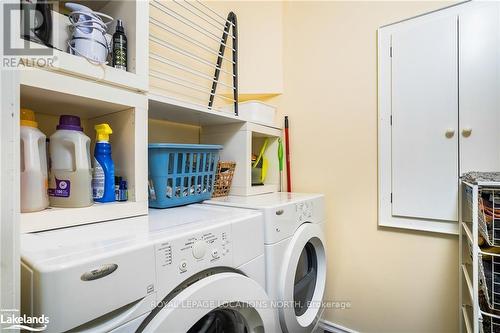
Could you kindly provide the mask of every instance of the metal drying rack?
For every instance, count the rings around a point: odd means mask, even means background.
[[[463,181],[461,188],[462,203],[460,216],[459,241],[460,245],[459,262],[460,267],[459,271],[460,305],[460,332],[475,333],[500,333],[500,327],[500,201],[500,183],[487,181],[471,182]]]
[[[157,61],[167,66],[207,81],[208,86],[171,74],[166,71],[150,70],[150,76],[189,90],[198,94],[208,93],[208,103],[198,102],[194,103],[212,110],[214,109],[214,102],[216,98],[224,101],[228,101],[234,104],[234,114],[238,116],[238,40],[237,17],[235,13],[230,11],[226,19],[201,1],[171,1],[167,4],[175,4],[176,7],[169,6],[157,0],[151,0],[150,5],[159,11],[166,18],[163,22],[151,16],[150,24],[162,30],[172,37],[167,40],[159,38],[150,33],[149,40],[163,49],[168,49],[187,61],[195,63],[213,71],[213,75],[184,62],[168,58],[150,49],[150,59]],[[187,50],[175,43],[181,41],[193,46],[211,56],[216,56],[216,63],[203,57],[198,53]],[[232,90],[232,98],[218,93],[217,89],[219,85]],[[221,75],[228,75],[232,80],[232,85],[221,81]],[[231,49],[232,59],[225,56],[226,47]],[[188,94],[182,94],[190,98],[189,103],[200,99]],[[192,32],[192,34],[188,34],[175,26],[177,24]],[[224,69],[224,62],[231,64],[232,72]],[[206,42],[211,41],[218,43],[218,50]],[[232,43],[227,43],[230,36]],[[200,40],[201,37],[208,41]],[[220,38],[217,32],[221,34]]]

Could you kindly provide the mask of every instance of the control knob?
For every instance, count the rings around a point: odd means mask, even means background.
[[[203,258],[205,256],[207,248],[207,245],[205,241],[201,240],[194,242],[192,246],[192,253],[194,258],[199,259]]]

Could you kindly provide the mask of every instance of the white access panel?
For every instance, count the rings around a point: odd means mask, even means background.
[[[460,174],[470,171],[492,171],[500,169],[500,110],[499,106],[500,78],[500,35],[499,12],[500,4],[495,1],[492,2],[478,2],[461,13],[459,17],[459,105],[459,114],[460,130],[458,134],[460,138]]]
[[[458,22],[456,15],[431,17],[425,21],[408,22],[403,29],[399,29],[392,34],[392,153],[392,215],[398,216],[436,220],[456,221],[458,204],[458,106],[457,38]]]

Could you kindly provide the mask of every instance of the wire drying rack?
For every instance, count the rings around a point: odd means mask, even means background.
[[[482,236],[490,246],[500,246],[500,188],[484,188],[486,189],[481,189],[479,201],[479,228]]]
[[[470,261],[470,271],[475,273],[467,278],[472,298],[473,319],[471,323],[461,327],[467,327],[466,332],[500,333],[500,233],[498,229],[500,225],[500,192],[500,186],[491,186],[463,183],[463,204],[461,215],[461,242],[467,242],[467,249],[470,260],[465,260],[461,257],[462,266],[467,266],[466,262]],[[468,302],[462,293],[460,305],[464,308]]]
[[[238,116],[238,40],[237,15],[232,11],[225,17],[201,1],[188,1],[180,0],[166,1],[150,0],[150,82],[153,87],[167,92],[170,97],[213,110],[218,110],[223,106],[234,104],[234,114]],[[225,55],[226,49],[230,51],[231,57]]]

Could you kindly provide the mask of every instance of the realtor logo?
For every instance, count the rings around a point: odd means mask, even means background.
[[[33,332],[41,332],[46,330],[49,323],[49,317],[42,315],[38,317],[33,317],[24,315],[20,315],[20,311],[16,309],[0,309],[0,331],[13,330],[23,330]]]
[[[35,67],[52,67],[55,60],[53,46],[52,47],[53,29],[52,16],[55,2],[25,0],[15,3],[2,3],[2,13],[1,18],[3,22],[1,40],[2,38],[2,68],[21,69]]]

